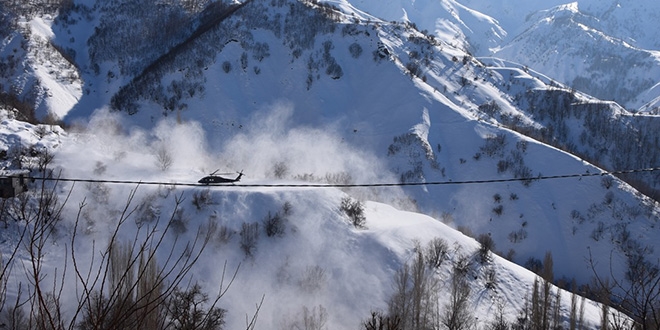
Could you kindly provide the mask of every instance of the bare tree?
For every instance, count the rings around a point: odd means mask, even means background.
[[[450,287],[450,293],[449,302],[445,305],[444,310],[441,316],[441,323],[449,330],[465,330],[472,329],[476,326],[474,317],[471,312],[469,304],[470,288],[469,284],[465,276],[459,272],[454,271],[451,278]]]
[[[578,323],[577,312],[577,300],[578,295],[573,291],[571,294],[571,301],[569,319],[569,330],[576,330],[577,328]],[[576,282],[574,279],[571,285],[571,287],[575,290],[576,286]]]
[[[173,294],[178,288],[181,282],[186,278],[213,235],[213,226],[200,227],[192,241],[181,247],[173,243],[166,252],[169,256],[161,266],[157,264],[156,254],[162,247],[168,234],[172,229],[172,219],[176,217],[183,201],[182,195],[175,197],[175,206],[170,219],[163,223],[158,219],[151,227],[139,226],[132,241],[122,243],[118,242],[119,231],[138,208],[131,205],[137,191],[133,189],[111,235],[108,247],[100,252],[100,261],[96,267],[93,262],[86,271],[80,268],[76,251],[72,249],[72,258],[76,275],[79,283],[83,288],[83,294],[79,299],[78,313],[85,311],[83,322],[79,327],[89,327],[95,329],[113,327],[127,328],[151,325],[157,328],[162,327],[163,306],[166,302],[164,298]],[[76,220],[71,246],[76,247],[78,220]],[[79,218],[85,203],[79,207]]]
[[[165,146],[160,146],[156,151],[155,156],[156,160],[156,164],[161,171],[165,171],[169,169],[173,163],[173,158],[170,152]]]
[[[303,291],[307,293],[316,293],[325,287],[327,279],[326,270],[316,264],[315,266],[307,266],[298,284]]]
[[[167,328],[178,330],[193,329],[210,330],[221,329],[224,323],[224,318],[226,313],[225,309],[214,307],[208,309],[204,306],[208,301],[208,295],[203,292],[200,285],[196,283],[187,290],[182,290],[175,288],[172,296],[167,305],[168,314],[170,319]]]
[[[597,287],[595,292],[599,294],[598,298],[602,301],[612,301],[614,306],[634,320],[634,329],[645,330],[655,330],[660,329],[660,268],[659,263],[647,259],[648,251],[641,248],[626,255],[627,269],[623,278],[615,276],[610,262],[610,277],[605,277],[596,271],[594,262],[590,253],[590,263],[594,276],[594,280]]]
[[[239,233],[240,237],[240,246],[245,254],[246,258],[254,257],[254,253],[256,252],[259,235],[259,223],[242,223],[241,229]]]
[[[406,325],[410,317],[411,309],[410,294],[411,280],[410,267],[408,264],[404,264],[394,275],[394,292],[389,301],[389,309],[388,313],[390,317],[395,317],[401,319],[402,328],[406,328]]]
[[[561,290],[556,290],[556,292],[554,296],[554,302],[552,306],[552,317],[550,327],[550,329],[560,329],[561,327]]]
[[[480,234],[476,240],[481,245],[477,253],[479,260],[482,264],[488,262],[490,259],[490,253],[495,247],[495,242],[489,234]]]
[[[448,246],[445,240],[438,237],[433,239],[428,243],[425,254],[428,265],[432,268],[436,268],[440,267],[443,262],[447,257],[448,250]]]
[[[225,288],[222,284],[215,298],[211,299],[197,287],[187,290],[180,289],[180,284],[191,276],[191,271],[214,233],[214,226],[201,226],[190,241],[164,245],[171,230],[171,218],[162,220],[158,218],[148,224],[137,223],[132,240],[124,241],[119,239],[121,229],[135,222],[130,220],[138,208],[133,203],[137,188],[131,192],[123,208],[118,213],[114,228],[109,234],[107,246],[97,251],[92,243],[91,260],[80,260],[80,221],[87,206],[85,201],[81,202],[73,226],[64,264],[44,272],[44,260],[53,241],[61,238],[63,209],[71,193],[73,186],[62,202],[57,196],[57,182],[51,185],[43,181],[40,187],[13,199],[5,213],[12,219],[11,225],[17,227],[18,241],[11,253],[0,255],[0,323],[12,329],[112,329],[129,328],[152,329],[179,328],[169,321],[179,317],[166,308],[170,302],[169,297],[184,298],[190,296],[193,306],[204,306],[204,316],[195,324],[203,325],[205,329],[221,329],[226,310],[215,307],[219,300],[226,292],[236,276],[238,268]],[[20,252],[27,257],[24,268],[26,281],[17,283],[17,296],[14,304],[6,304],[7,283],[13,257]],[[182,196],[175,196],[173,218],[183,201]],[[75,295],[74,305],[69,299],[62,299],[64,292]],[[76,291],[70,290],[67,278],[75,281]],[[157,262],[156,253],[166,256],[162,263]],[[248,326],[254,327],[257,318],[256,312]]]
[[[541,322],[541,329],[550,329],[550,322],[552,307],[552,299],[553,295],[551,291],[552,283],[554,279],[553,268],[553,260],[551,252],[547,251],[544,257],[543,263],[541,287],[542,292],[540,292],[540,310],[538,310]]]
[[[25,270],[26,275],[29,280],[28,291],[28,302],[30,312],[28,325],[32,328],[47,329],[63,329],[64,321],[61,314],[60,298],[64,287],[64,272],[62,271],[58,274],[53,274],[52,285],[46,281],[46,276],[43,270],[45,256],[51,241],[56,235],[64,206],[71,193],[71,189],[64,202],[60,204],[55,185],[49,186],[42,180],[40,185],[31,192],[20,195],[15,201],[11,215],[15,221],[23,223],[25,232],[25,237],[21,242],[27,254],[28,261]]]
[[[396,316],[389,316],[379,311],[372,311],[370,317],[362,323],[362,327],[366,330],[403,330],[401,323],[401,319]]]
[[[418,245],[415,258],[411,264],[404,264],[402,268],[395,274],[394,281],[395,291],[389,302],[389,318],[400,318],[402,329],[416,329],[433,328],[439,321],[437,301],[438,281],[429,270],[423,254],[422,250]]]
[[[486,327],[487,330],[508,330],[510,329],[510,325],[507,321],[504,316],[504,304],[500,303],[498,303],[497,308],[497,312],[495,315],[493,319]]]
[[[306,306],[302,306],[302,312],[298,314],[293,322],[290,321],[282,323],[280,327],[283,330],[322,330],[327,329],[326,325],[328,316],[327,311],[321,304],[310,309]]]

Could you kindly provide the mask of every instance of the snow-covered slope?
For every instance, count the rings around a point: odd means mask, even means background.
[[[56,190],[67,193],[55,240],[45,242],[44,283],[51,283],[51,276],[65,275],[63,283],[70,285],[78,280],[73,267],[86,271],[104,264],[97,260],[115,229],[117,242],[131,242],[137,237],[140,241],[152,227],[165,236],[156,259],[167,266],[172,246],[176,252],[194,238],[199,228],[213,235],[186,281],[197,282],[211,295],[223,282],[223,268],[227,267],[223,285],[237,268],[238,274],[217,306],[228,310],[226,328],[242,328],[245,324],[245,314],[252,315],[261,298],[265,297],[259,311],[256,329],[266,329],[276,326],[288,329],[304,322],[304,317],[324,315],[327,328],[354,329],[374,310],[387,310],[387,301],[394,291],[394,274],[407,263],[412,264],[419,248],[424,248],[432,239],[440,239],[447,243],[446,260],[438,267],[429,269],[429,276],[438,281],[435,293],[439,299],[439,308],[443,309],[451,288],[451,275],[456,267],[463,267],[471,280],[469,300],[472,312],[480,326],[491,322],[501,306],[507,320],[514,321],[530,295],[536,275],[494,254],[485,262],[479,261],[477,242],[431,217],[398,209],[390,205],[376,202],[364,202],[365,228],[356,228],[340,207],[342,199],[369,196],[385,199],[400,197],[394,187],[383,190],[351,189],[348,193],[334,188],[267,188],[231,186],[217,187],[193,187],[145,184],[141,186],[98,182],[79,183],[59,182]],[[125,174],[135,175],[147,182],[162,179],[163,173],[183,180],[197,178],[196,174],[183,171],[192,157],[201,167],[210,165],[204,159],[206,151],[199,139],[184,140],[200,133],[194,123],[175,126],[167,122],[161,123],[161,129],[168,129],[177,148],[187,149],[187,154],[177,153],[171,168],[167,172],[154,171],[154,158],[144,149],[151,139],[148,133],[136,130],[129,134],[120,134],[111,128],[122,120],[114,116],[98,117],[92,127],[96,134],[69,134],[65,136],[45,136],[42,143],[51,146],[60,141],[52,167],[62,178],[81,177],[127,178]],[[29,253],[20,249],[8,288],[11,300],[28,274],[20,271],[29,259]],[[587,300],[584,309],[584,319],[589,328],[599,323],[600,306]],[[82,291],[68,290],[66,285],[59,301],[68,313]],[[333,154],[338,161],[363,162],[372,160],[362,153],[349,152]],[[246,253],[243,226],[257,224],[257,238]],[[0,235],[5,243],[14,242],[21,227],[12,221]],[[270,237],[265,230],[265,220],[276,214],[281,218],[280,231]],[[301,167],[315,164],[315,157],[306,155],[307,149],[296,154]],[[281,184],[282,181],[263,178],[247,178],[245,184]],[[319,141],[330,138],[314,130],[298,132],[299,138],[315,136]],[[570,311],[571,295],[565,292],[561,295],[562,310]],[[136,190],[128,209],[138,208],[129,213],[121,213],[132,190]],[[11,244],[3,244],[3,254],[9,255]],[[244,137],[237,136],[230,144],[239,143]],[[343,145],[337,139],[325,143]],[[292,143],[301,144],[304,139],[295,139]],[[27,132],[34,132],[35,128],[27,127]],[[246,169],[248,173],[256,172],[254,168]]]
[[[2,74],[3,80],[1,92],[5,95],[10,95],[14,104],[24,104],[26,108],[31,108],[26,116],[28,120],[48,118],[55,120],[65,117],[82,96],[82,83],[80,79],[78,70],[71,62],[71,56],[67,59],[52,41],[54,35],[51,29],[52,16],[46,15],[42,17],[34,17],[26,21],[20,21],[16,23],[23,32],[13,31],[4,36],[0,46],[0,63],[2,63]]]
[[[182,3],[161,9],[171,19],[159,21],[146,3],[132,2],[130,7],[84,1],[55,20],[32,18],[32,27],[51,31],[57,44],[75,51],[75,63],[84,86],[80,97],[63,118],[83,130],[54,150],[56,168],[66,178],[193,183],[216,169],[245,172],[244,182],[258,185],[316,183],[438,183],[411,187],[352,188],[347,193],[367,202],[367,230],[352,229],[338,210],[343,193],[337,190],[228,187],[209,189],[213,202],[200,211],[187,204],[190,226],[210,218],[235,232],[229,249],[214,250],[197,277],[214,277],[218,259],[228,259],[233,266],[244,259],[236,236],[243,223],[256,223],[288,201],[295,207],[286,238],[261,238],[264,247],[240,269],[248,284],[237,292],[249,292],[251,298],[235,300],[240,307],[231,324],[239,324],[261,295],[296,296],[302,271],[324,259],[328,283],[346,283],[352,276],[360,279],[336,292],[330,284],[321,295],[312,295],[291,306],[264,306],[265,315],[297,314],[302,305],[339,309],[331,323],[352,328],[374,308],[384,308],[393,271],[412,258],[413,238],[424,243],[435,235],[456,242],[470,255],[476,244],[445,226],[493,237],[498,251],[520,264],[536,264],[548,250],[553,255],[556,278],[587,284],[595,273],[585,261],[592,255],[598,272],[610,272],[623,278],[628,256],[650,258],[658,248],[658,206],[630,186],[609,175],[591,176],[603,170],[589,162],[611,169],[657,167],[657,118],[649,115],[635,116],[613,103],[601,101],[553,81],[556,77],[496,58],[474,59],[467,50],[481,52],[502,44],[501,54],[527,44],[522,39],[556,31],[542,28],[548,16],[591,19],[571,5],[544,11],[529,4],[531,31],[517,33],[507,26],[522,17],[510,11],[514,2],[501,7],[502,19],[458,2],[330,1],[321,4],[289,0],[255,1],[234,5],[186,8]],[[107,225],[95,219],[117,212],[130,187],[92,183],[76,185],[70,200],[74,206],[86,196],[100,205],[87,212],[86,234],[102,240]],[[511,319],[523,300],[520,285],[529,287],[532,276],[496,257],[493,265],[507,275],[496,292],[484,291],[477,266],[472,302],[487,315],[494,306],[488,298],[507,300],[515,307],[507,312]],[[193,196],[202,189],[164,185],[140,187],[140,203],[152,201],[162,215],[171,211],[171,203],[159,198],[179,192]],[[277,284],[271,277],[287,265],[286,254],[291,255],[289,280]],[[542,180],[529,178],[583,173],[589,176]],[[655,171],[636,177],[652,186]],[[627,42],[603,36],[602,40],[626,48]],[[639,81],[652,80],[650,66]],[[446,281],[450,266],[436,274]],[[596,324],[597,312],[591,308],[589,321]],[[504,182],[466,183],[474,181],[511,180]],[[372,255],[374,264],[361,264]],[[280,317],[268,316],[272,322],[282,321]],[[428,214],[431,218],[397,209]],[[145,33],[130,39],[135,30]],[[363,284],[368,290],[355,292]]]
[[[53,125],[40,125],[36,126],[17,119],[17,113],[2,110],[0,113],[0,118],[2,125],[2,133],[0,136],[0,148],[3,152],[3,156],[2,169],[15,170],[20,169],[20,167],[31,167],[35,164],[24,164],[18,165],[25,160],[29,161],[32,159],[26,158],[26,153],[31,153],[34,155],[44,152],[50,152],[60,147],[62,143],[62,137],[67,135],[61,127]]]

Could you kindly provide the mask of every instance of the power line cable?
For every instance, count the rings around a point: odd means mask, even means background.
[[[27,177],[27,179],[48,181],[71,182],[94,183],[123,184],[148,185],[184,186],[193,187],[234,187],[239,188],[243,187],[248,188],[356,188],[379,187],[414,186],[439,185],[454,185],[477,184],[497,183],[535,181],[571,178],[578,178],[611,175],[617,175],[658,171],[660,167],[649,168],[591,173],[553,175],[518,178],[488,179],[474,180],[417,182],[381,183],[336,184],[328,183],[302,183],[280,184],[252,184],[238,183],[208,184],[177,182],[153,181],[123,180],[93,179],[67,178],[57,177]],[[15,178],[20,176],[0,176],[0,178]]]

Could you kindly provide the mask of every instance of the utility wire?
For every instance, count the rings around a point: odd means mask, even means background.
[[[659,171],[660,167],[649,168],[591,173],[555,175],[516,178],[492,179],[475,180],[416,182],[384,183],[335,184],[311,183],[275,184],[255,184],[233,183],[211,184],[176,182],[154,181],[118,180],[94,179],[67,178],[57,177],[28,177],[26,179],[48,181],[71,182],[96,183],[121,184],[152,185],[183,186],[196,187],[241,187],[252,188],[256,187],[263,188],[346,188],[379,187],[414,186],[439,185],[455,185],[476,184],[499,183],[529,181],[548,180],[570,178],[578,178],[611,175],[615,175]],[[20,176],[0,176],[0,178],[15,178]]]

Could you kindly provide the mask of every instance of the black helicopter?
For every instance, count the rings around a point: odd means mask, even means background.
[[[218,170],[217,170],[205,177],[204,177],[198,181],[198,183],[206,185],[217,184],[230,183],[234,183],[240,181],[241,177],[244,176],[243,171],[239,172],[237,177],[233,179],[224,177],[217,175],[216,174]]]

